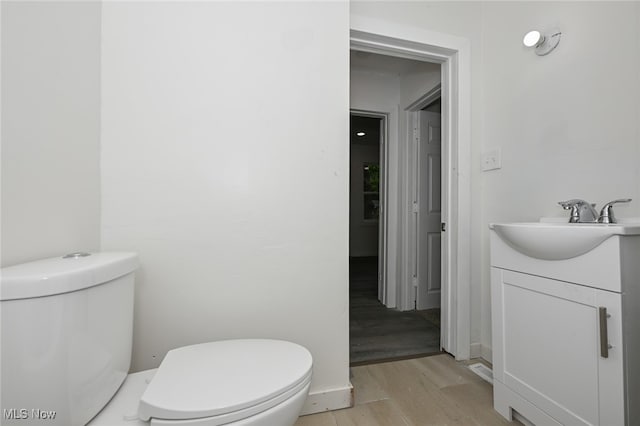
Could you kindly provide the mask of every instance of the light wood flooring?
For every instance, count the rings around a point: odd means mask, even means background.
[[[448,353],[429,357],[353,367],[351,380],[355,391],[355,406],[351,408],[300,417],[294,426],[446,426],[477,426],[522,425],[516,421],[510,423],[493,410],[492,386],[473,373],[462,363],[458,363]]]

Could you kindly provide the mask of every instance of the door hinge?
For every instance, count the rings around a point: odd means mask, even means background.
[[[413,287],[417,287],[418,285],[418,281],[417,276],[414,275],[412,278],[412,283]]]
[[[419,206],[418,202],[415,202],[414,200],[412,207],[412,212],[414,213],[418,213],[419,211]]]
[[[441,231],[444,232],[446,231],[446,223],[442,222],[441,225]]]

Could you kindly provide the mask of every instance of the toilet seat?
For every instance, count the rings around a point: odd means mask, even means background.
[[[309,352],[301,346],[287,341],[259,339],[245,339],[213,342],[183,347],[169,351],[140,399],[138,414],[141,420],[159,424],[186,421],[211,425],[224,424],[255,415],[279,404],[308,387],[311,377],[312,358]]]

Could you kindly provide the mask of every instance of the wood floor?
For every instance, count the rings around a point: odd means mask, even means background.
[[[378,257],[350,257],[350,308],[349,312],[350,326],[350,361],[352,366],[379,361],[421,356],[440,352],[440,310],[420,311],[401,311],[387,308],[378,301]]]
[[[351,368],[352,374],[351,380],[355,391],[355,406],[351,408],[300,417],[295,426],[453,426],[477,426],[522,425],[516,421],[510,423],[493,410],[492,386],[470,371],[464,364],[457,363],[448,353],[429,357],[355,367]]]

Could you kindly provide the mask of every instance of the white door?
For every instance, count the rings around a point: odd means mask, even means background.
[[[418,138],[417,155],[418,159],[417,200],[418,209],[417,220],[417,309],[424,309],[439,308],[441,299],[441,114],[427,111],[418,111]]]

